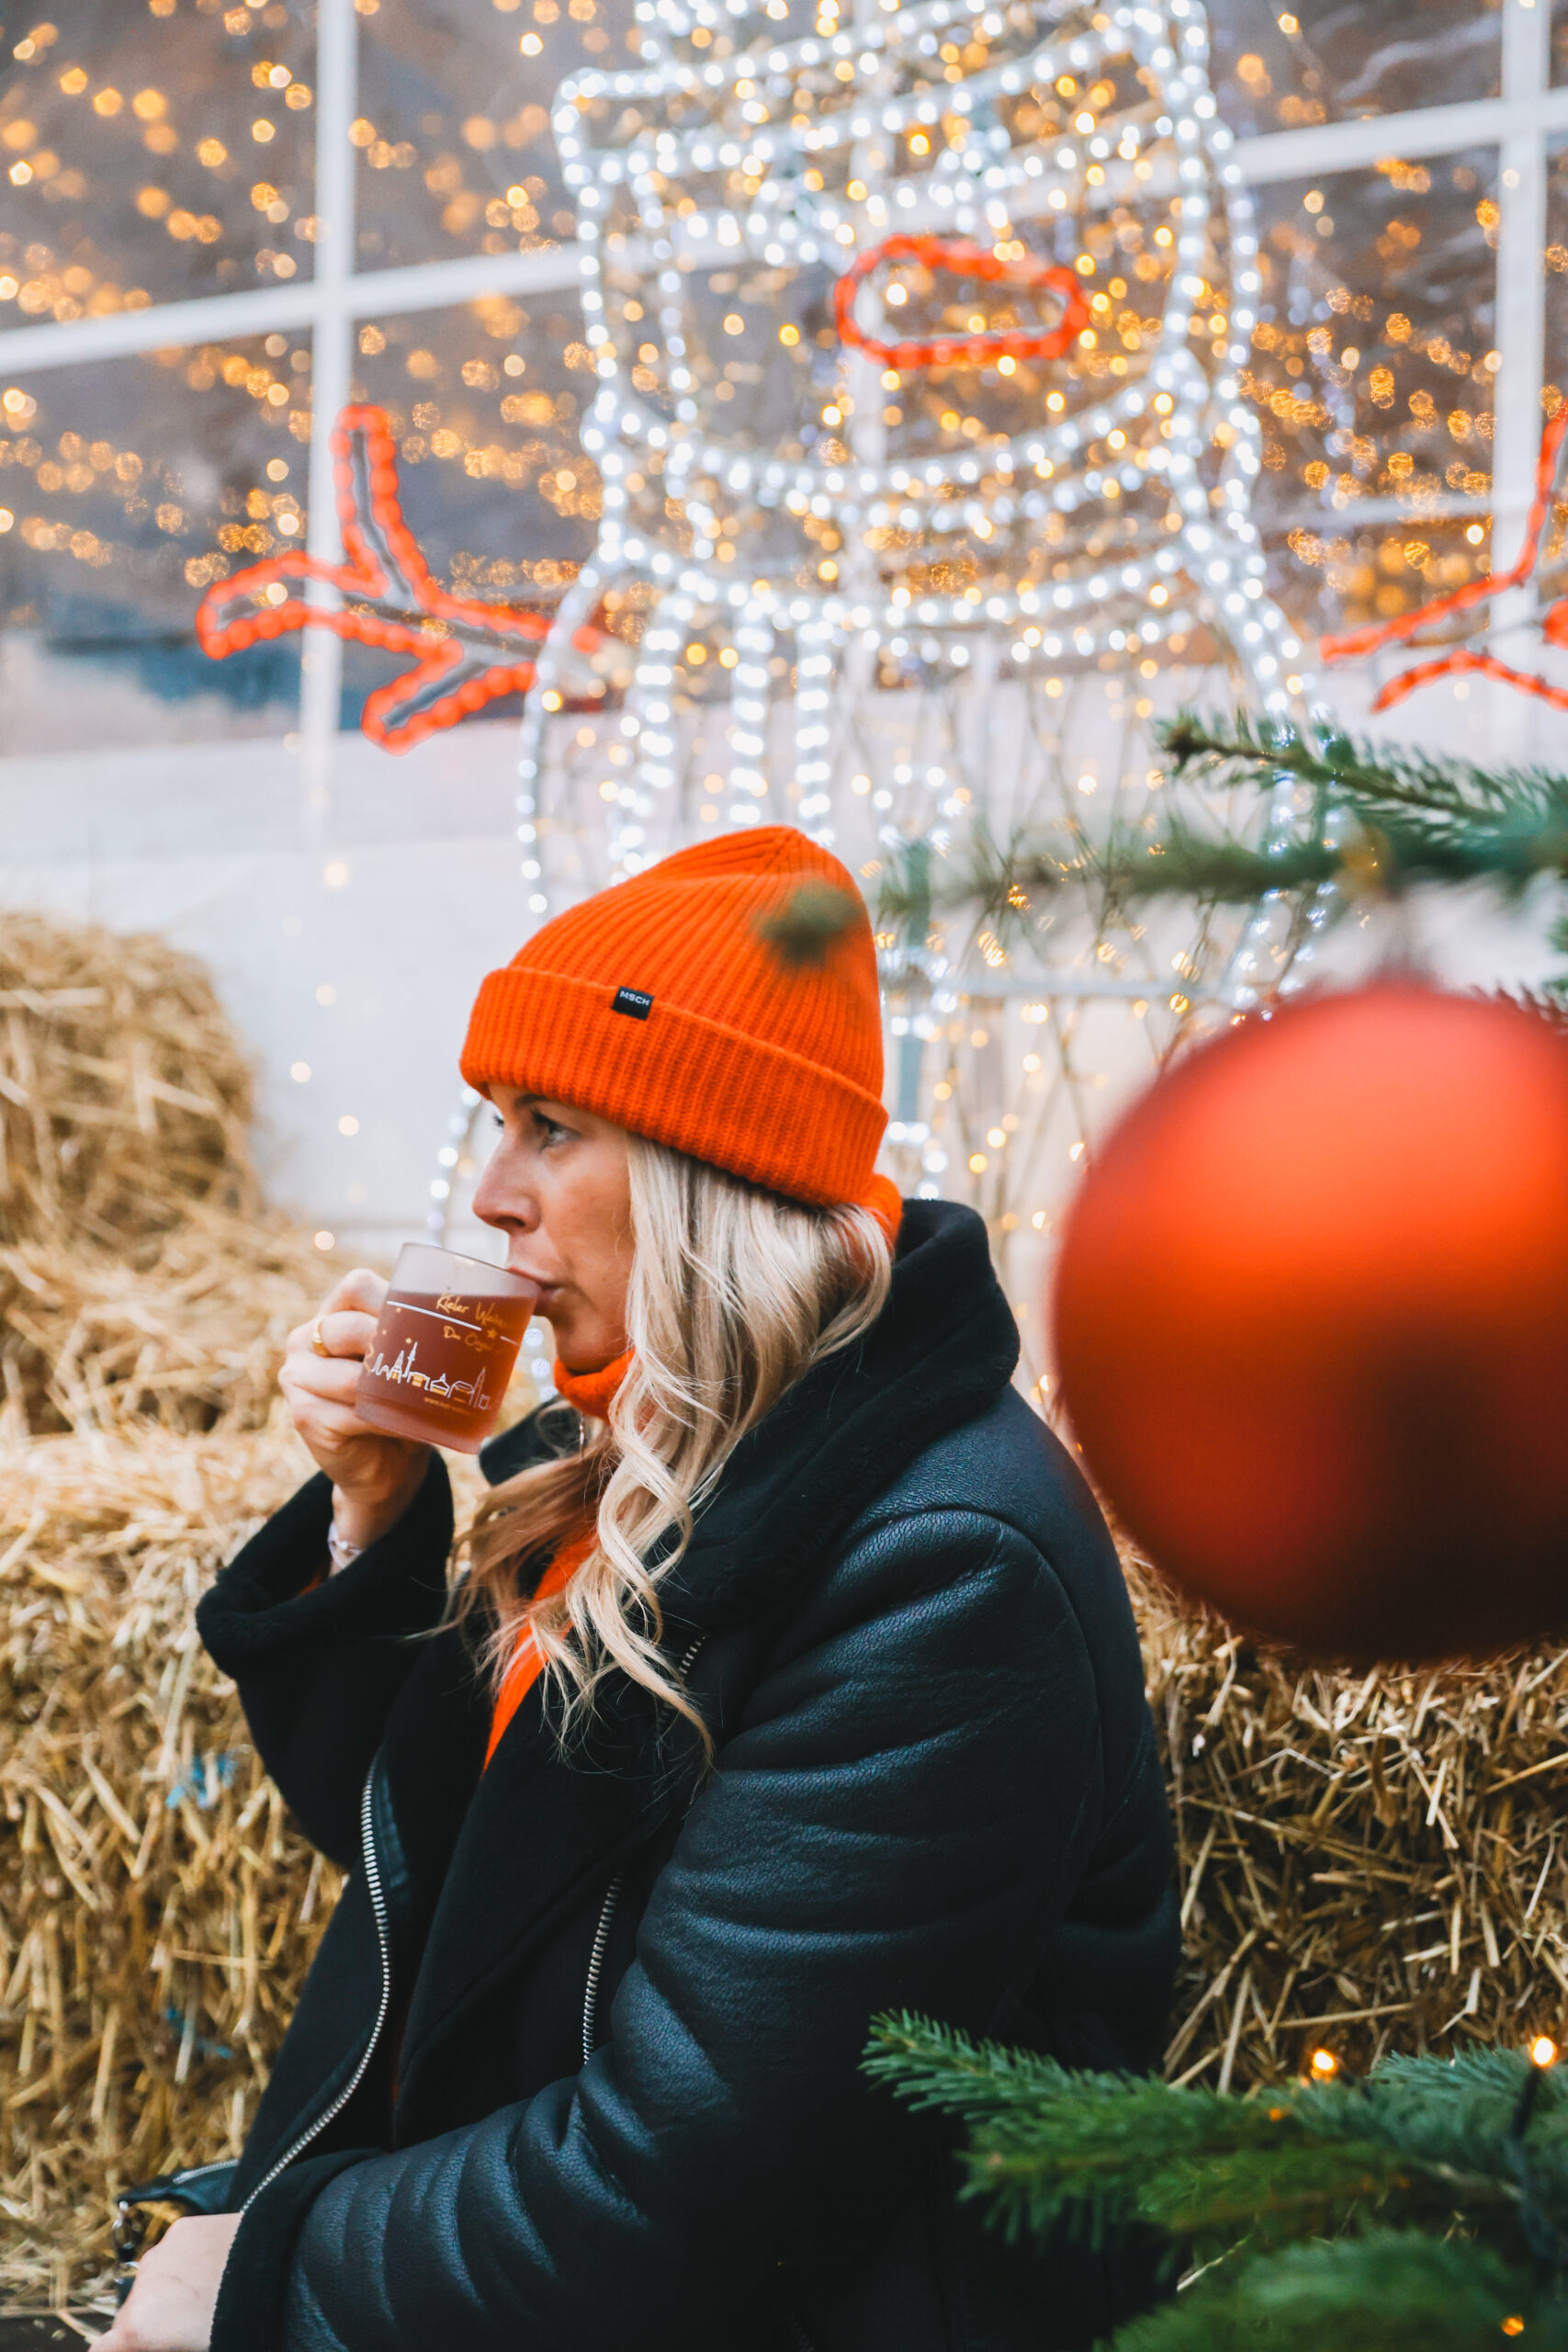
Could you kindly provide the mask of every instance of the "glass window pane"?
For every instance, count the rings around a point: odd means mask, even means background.
[[[1222,0],[1210,10],[1215,93],[1224,117],[1239,134],[1261,133],[1334,120],[1385,115],[1463,99],[1495,96],[1500,91],[1501,47],[1497,0],[1297,0],[1288,11],[1272,0]]]
[[[1403,610],[1488,569],[1487,532],[1475,543],[1465,533],[1490,495],[1495,380],[1495,151],[1487,150],[1263,187],[1255,191],[1264,288],[1245,389],[1263,421],[1263,467],[1254,513],[1276,549],[1274,592],[1304,631],[1346,627]],[[1437,514],[1460,514],[1456,531],[1436,531]]]
[[[1552,0],[1551,18],[1551,81],[1554,86],[1568,82],[1568,0]]]
[[[1550,141],[1547,150],[1547,207],[1545,264],[1543,425],[1546,417],[1555,416],[1568,392],[1568,135]],[[1548,600],[1563,593],[1564,572],[1568,568],[1568,502],[1559,495],[1547,519],[1541,545],[1540,571],[1551,583],[1542,591]],[[1503,560],[1513,560],[1515,549],[1503,549]]]
[[[365,322],[358,328],[354,395],[386,409],[399,447],[400,497],[406,522],[433,572],[459,597],[549,610],[592,548],[600,506],[599,475],[579,447],[579,423],[595,386],[576,289],[530,296],[526,303],[504,298]],[[343,724],[357,726],[366,694],[408,665],[405,659],[348,644],[344,650]],[[492,718],[509,707],[502,699],[486,707]]]
[[[42,25],[12,47],[17,62],[0,96],[0,161],[9,176],[0,248],[0,325],[22,315],[62,320],[310,275],[314,114],[312,42],[297,9],[231,7],[224,14],[198,0],[197,8],[78,7],[62,12],[60,30]]]
[[[362,269],[481,253],[509,253],[558,242],[574,234],[574,215],[564,190],[549,124],[549,107],[558,80],[588,62],[632,62],[629,0],[382,0],[361,24],[359,92],[358,265]]]
[[[193,616],[204,586],[239,566],[303,539],[310,352],[279,335],[38,373],[8,383],[0,396],[0,674],[8,754],[150,745],[240,734],[277,734],[296,724],[299,648],[287,637],[216,664],[197,647]]]
[[[1547,188],[1544,371],[1546,382],[1545,401],[1551,413],[1568,388],[1568,137],[1560,137],[1547,144]]]

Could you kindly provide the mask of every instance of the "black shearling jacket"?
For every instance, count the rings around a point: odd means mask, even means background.
[[[1010,1385],[1018,1340],[976,1216],[946,1204],[907,1203],[889,1304],[861,1348],[817,1367],[739,1446],[664,1591],[667,1643],[716,1738],[716,1762],[624,1678],[613,1683],[587,1743],[563,1756],[533,1690],[481,1773],[491,1709],[464,1636],[441,1619],[453,1515],[438,1463],[403,1521],[325,1586],[305,1590],[323,1559],[331,1488],[313,1478],[223,1570],[197,1612],[208,1650],[237,1680],[261,1756],[310,1839],[350,1871],[223,2203],[243,2211],[218,2297],[216,2352],[974,2352],[1087,2346],[1145,2297],[1147,2267],[1134,2255],[1010,2249],[958,2200],[950,2138],[867,2080],[859,2064],[874,2014],[906,2007],[1089,2066],[1144,2068],[1158,2051],[1177,1946],[1168,1821],[1131,1613],[1113,1547],[1077,1470]],[[491,1442],[485,1468],[502,1477],[575,1423],[558,1405]]]

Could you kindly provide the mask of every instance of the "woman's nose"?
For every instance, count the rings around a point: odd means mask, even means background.
[[[537,1221],[537,1207],[527,1186],[519,1181],[517,1172],[507,1166],[508,1156],[504,1144],[492,1157],[482,1172],[473,1196],[472,1212],[479,1220],[504,1228],[532,1229]]]

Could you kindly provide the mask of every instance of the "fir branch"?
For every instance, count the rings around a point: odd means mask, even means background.
[[[1191,2156],[1180,2150],[1148,2149],[1146,2113],[1143,2143],[1110,2149],[1090,2136],[1075,2147],[1068,2133],[1049,2149],[998,2143],[1023,2137],[983,2125],[975,2129],[965,2157],[965,2194],[984,2199],[991,2219],[1010,2240],[1028,2233],[1043,2239],[1062,2228],[1097,2246],[1137,2225],[1156,2231],[1174,2246],[1186,2245],[1202,2259],[1219,2258],[1242,2244],[1274,2246],[1339,2230],[1371,2209],[1411,2220],[1452,2215],[1454,2192],[1372,2143],[1312,2143],[1282,2131],[1278,2147]]]
[[[862,2066],[867,2075],[888,2085],[898,2098],[916,2109],[937,2108],[972,2121],[1013,2106],[1032,2113],[1042,2101],[1071,2095],[1090,2100],[1109,2101],[1123,2098],[1146,2087],[1145,2078],[1105,2072],[1072,2073],[1047,2057],[987,2042],[977,2044],[961,2031],[906,2011],[876,2018]]]
[[[1065,889],[1098,893],[1107,912],[1148,898],[1179,896],[1205,904],[1254,904],[1271,894],[1337,888],[1340,907],[1421,884],[1454,887],[1483,880],[1516,898],[1543,874],[1568,882],[1568,776],[1536,768],[1488,771],[1414,750],[1375,745],[1322,730],[1312,740],[1240,710],[1227,726],[1184,713],[1159,732],[1176,778],[1197,775],[1270,789],[1284,776],[1312,789],[1315,815],[1296,838],[1264,847],[1231,833],[1208,833],[1177,815],[1160,840],[1123,826],[1097,841],[1070,821],[1055,832],[999,844],[976,830],[958,855],[912,865],[908,857],[885,876],[878,897],[878,925],[921,930],[929,915],[967,909],[1002,937],[1039,921]],[[1557,941],[1568,946],[1568,922]]]
[[[1515,898],[1544,874],[1568,881],[1568,783],[1547,779],[1528,796],[1490,806],[1449,803],[1395,809],[1389,795],[1379,805],[1338,803],[1348,819],[1336,842],[1313,833],[1265,849],[1229,834],[1208,834],[1177,817],[1156,842],[1122,827],[1097,844],[1077,834],[1018,840],[1005,848],[977,836],[939,880],[923,883],[918,896],[899,876],[887,876],[878,897],[878,923],[886,927],[929,912],[967,908],[1002,931],[1039,916],[1066,888],[1098,889],[1109,908],[1159,897],[1183,897],[1206,904],[1254,904],[1267,896],[1337,885],[1346,906],[1425,883],[1456,887],[1482,880]],[[1568,924],[1558,944],[1568,944]]]
[[[1157,844],[1112,842],[1095,867],[1105,888],[1118,899],[1181,895],[1208,902],[1253,903],[1270,893],[1337,883],[1349,900],[1362,899],[1371,891],[1392,893],[1425,882],[1455,887],[1483,879],[1515,897],[1543,873],[1568,879],[1568,810],[1514,808],[1462,818],[1437,814],[1423,825],[1384,817],[1374,824],[1364,814],[1337,846],[1308,839],[1261,851],[1230,837],[1208,837],[1176,822]],[[1017,856],[1007,880],[1026,892],[1037,887],[1037,857]]]
[[[830,947],[852,926],[860,911],[860,901],[840,888],[818,880],[807,880],[798,887],[784,908],[759,920],[754,927],[786,966],[798,969],[823,964]]]
[[[1490,771],[1464,762],[1438,758],[1418,749],[1356,741],[1335,730],[1320,729],[1314,741],[1306,741],[1292,729],[1237,709],[1228,728],[1187,710],[1155,731],[1177,777],[1207,767],[1269,788],[1283,775],[1292,776],[1324,797],[1364,806],[1454,814],[1529,804],[1568,806],[1568,778],[1538,768]]]
[[[1270,2245],[1339,2229],[1374,2207],[1390,2219],[1444,2221],[1462,2211],[1520,2253],[1527,2191],[1532,2209],[1563,2211],[1568,2199],[1568,2095],[1553,2078],[1541,2084],[1525,2164],[1515,2125],[1519,2093],[1531,2070],[1519,2053],[1483,2052],[1447,2066],[1387,2067],[1364,2083],[1291,2084],[1258,2098],[1232,2098],[1196,2086],[1177,2088],[1143,2076],[1071,2073],[1045,2057],[998,2049],[908,2016],[878,2021],[866,2069],[914,2107],[939,2107],[968,2124],[965,2194],[981,2198],[1009,2236],[1066,2228],[1096,2244],[1136,2223],[1215,2254],[1244,2241]]]
[[[1185,2293],[1133,2322],[1116,2336],[1116,2352],[1323,2352],[1330,2345],[1336,2352],[1498,2352],[1508,2341],[1504,2322],[1523,2320],[1523,2344],[1551,2352],[1568,2348],[1568,2308],[1555,2293],[1541,2289],[1528,2267],[1507,2263],[1488,2248],[1462,2239],[1438,2239],[1416,2231],[1372,2230],[1332,2243],[1297,2246],[1208,2273]]]

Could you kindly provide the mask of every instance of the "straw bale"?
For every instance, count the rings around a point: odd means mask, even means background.
[[[0,1840],[0,2299],[55,2302],[103,2281],[115,2185],[238,2143],[335,1892],[335,1877],[303,1847],[248,1746],[234,1696],[209,1668],[194,1634],[193,1601],[216,1567],[310,1467],[282,1415],[275,1377],[284,1338],[342,1269],[264,1204],[249,1151],[252,1073],[203,970],[160,941],[11,914],[0,929],[0,1659],[5,1705],[0,1789],[8,1830]]]
[[[1477,2041],[1517,2045],[1541,2030],[1562,2041],[1568,2006],[1568,1648],[1561,1645],[1457,1668],[1335,1672],[1235,1634],[1213,1614],[1181,1602],[1132,1550],[1124,1549],[1179,1840],[1185,1955],[1165,2076],[1236,2089],[1299,2072],[1318,2045],[1357,2071],[1391,2051],[1447,2053]]]
[[[233,1690],[208,1661],[193,1626],[194,1604],[220,1566],[309,1473],[309,1460],[280,1416],[264,1430],[185,1435],[157,1428],[0,1442],[0,1657],[8,1734],[0,1766],[0,1800],[11,1828],[0,1846],[0,2297],[37,2306],[102,2294],[110,2268],[110,2213],[118,2185],[238,2151],[342,1879],[303,1842],[251,1748]],[[458,1469],[459,1494],[476,1490],[479,1474],[466,1462]]]
[[[160,941],[15,913],[0,928],[0,1359],[7,1428],[42,1433],[152,1419],[175,1428],[257,1427],[269,1411],[276,1352],[303,1298],[320,1290],[323,1265],[307,1238],[264,1205],[249,1149],[254,1079],[202,967]]]
[[[191,1623],[195,1600],[224,1555],[298,1484],[301,1453],[290,1432],[274,1430],[194,1437],[150,1428],[121,1438],[64,1436],[0,1447],[0,1628],[8,1729],[0,1791],[10,1829],[0,1849],[0,2214],[6,2222],[0,2294],[37,2304],[90,2292],[108,2257],[108,2202],[118,2184],[236,2148],[337,1888],[336,1873],[314,1863],[249,1748],[233,1693],[207,1661]]]

